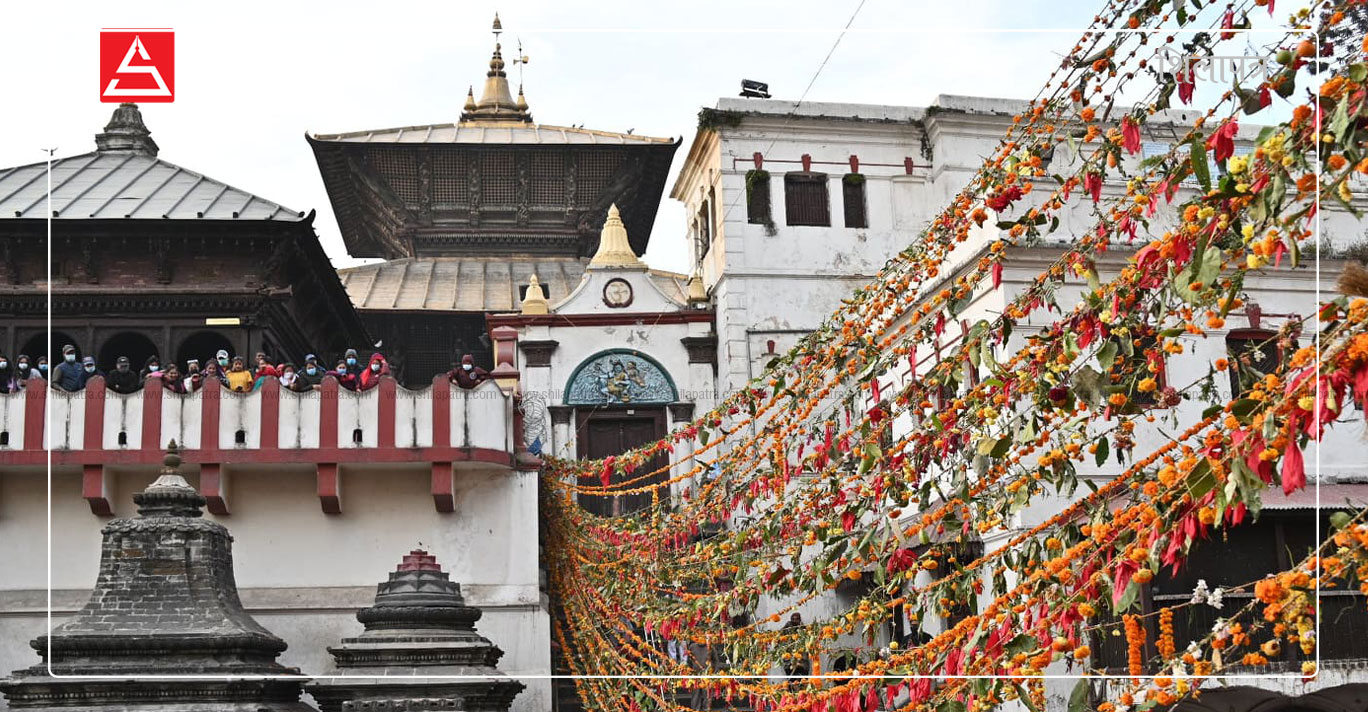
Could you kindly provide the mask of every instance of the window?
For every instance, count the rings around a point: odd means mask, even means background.
[[[700,204],[696,220],[698,252],[697,258],[700,262],[708,252],[712,241],[712,224],[710,203],[706,200]]]
[[[850,228],[868,228],[865,192],[865,177],[860,174],[849,174],[844,176],[842,181],[845,227]]]
[[[826,175],[813,173],[790,173],[785,175],[786,223],[791,226],[830,226],[829,204]]]
[[[747,223],[767,225],[772,223],[770,184],[770,175],[768,171],[760,170],[750,170],[746,174]]]
[[[1231,331],[1226,338],[1229,366],[1228,370],[1232,396],[1236,397],[1248,391],[1254,383],[1275,370],[1286,356],[1295,350],[1295,344],[1287,345],[1280,343],[1275,332],[1261,329],[1243,329]]]

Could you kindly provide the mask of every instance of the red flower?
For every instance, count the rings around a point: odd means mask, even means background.
[[[1285,495],[1289,495],[1294,491],[1304,488],[1307,482],[1303,454],[1294,440],[1288,446],[1284,455],[1282,471],[1282,487]]]
[[[991,271],[992,285],[993,289],[997,289],[1001,285],[1003,270],[1003,266],[1000,261],[992,263]]]
[[[1195,86],[1195,81],[1194,74],[1191,65],[1184,70],[1176,75],[1176,79],[1178,86],[1178,95],[1181,101],[1185,104],[1190,104],[1193,97]]]
[[[1090,172],[1084,176],[1084,190],[1092,195],[1094,203],[1097,203],[1100,199],[1103,181],[1100,173]]]
[[[1141,135],[1139,125],[1129,115],[1122,120],[1122,130],[1124,146],[1128,153],[1133,155],[1141,150]]]
[[[850,509],[846,509],[841,516],[841,522],[843,530],[848,533],[853,530],[856,522],[856,515],[854,511]]]
[[[887,569],[890,574],[895,573],[913,568],[916,563],[916,556],[912,549],[906,548],[898,548],[890,557],[887,565]]]
[[[1207,144],[1208,149],[1213,151],[1214,157],[1218,163],[1224,161],[1232,155],[1234,150],[1234,137],[1238,131],[1238,122],[1232,119],[1226,122],[1209,137]]]
[[[600,478],[602,486],[606,487],[610,484],[616,458],[615,456],[609,456],[604,460],[602,470],[600,474]]]
[[[1002,212],[1011,205],[1011,203],[1021,198],[1023,194],[1021,188],[1014,184],[1007,187],[995,195],[991,196],[985,200],[986,205],[996,212]]]

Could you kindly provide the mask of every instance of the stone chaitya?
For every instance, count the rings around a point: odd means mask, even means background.
[[[252,619],[243,609],[235,583],[230,534],[223,525],[200,518],[205,499],[178,474],[181,460],[173,442],[158,479],[134,497],[139,516],[115,519],[103,528],[102,556],[97,582],[87,604],[73,617],[31,643],[45,662],[19,671],[0,684],[11,708],[79,710],[171,709],[198,712],[312,710],[299,700],[303,676],[275,661],[287,645]],[[106,679],[62,679],[49,674],[49,665],[56,676],[110,676]],[[168,675],[187,676],[182,679],[133,679]],[[217,676],[246,676],[258,679],[212,679]]]
[[[369,679],[347,678],[322,679],[307,687],[324,712],[363,710],[465,710],[471,712],[504,712],[525,686],[494,667],[504,652],[474,630],[482,611],[465,603],[458,583],[451,581],[432,555],[421,549],[408,553],[388,580],[378,585],[374,605],[356,613],[365,630],[357,637],[343,639],[341,645],[329,648],[337,668],[328,674],[378,676]]]

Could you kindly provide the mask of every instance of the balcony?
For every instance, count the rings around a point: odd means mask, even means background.
[[[108,391],[102,378],[93,378],[83,391],[69,393],[40,386],[0,397],[0,467],[81,467],[83,495],[95,515],[112,515],[110,479],[116,469],[157,467],[170,440],[183,448],[186,462],[200,465],[200,488],[214,514],[228,514],[227,477],[234,467],[313,467],[320,505],[325,514],[341,513],[340,468],[431,465],[431,491],[437,511],[450,512],[454,506],[453,478],[462,470],[536,469],[538,461],[520,448],[521,418],[514,396],[492,380],[468,391],[455,386],[439,375],[427,389],[408,390],[387,376],[373,389],[359,393],[342,388],[329,376],[318,391],[299,393],[283,389],[276,379],[267,377],[253,393],[236,393],[211,380],[193,394],[177,394],[161,388],[147,388],[127,395]]]

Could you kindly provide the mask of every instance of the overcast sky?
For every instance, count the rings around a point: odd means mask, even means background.
[[[0,114],[0,167],[41,161],[43,147],[57,147],[59,156],[88,152],[114,106],[98,102],[98,33],[102,27],[170,27],[176,31],[176,101],[141,107],[164,159],[301,211],[318,209],[317,229],[335,265],[350,265],[305,134],[453,122],[458,118],[468,85],[480,87],[492,47],[490,24],[496,8],[502,17],[506,59],[520,38],[530,61],[523,72],[526,95],[537,122],[684,138],[669,179],[671,184],[694,136],[698,109],[737,93],[741,77],[767,81],[775,98],[798,99],[860,0],[807,0],[663,3],[526,0],[516,3],[432,2],[147,2],[8,3],[0,34],[5,109]],[[1030,98],[1080,33],[1049,31],[1084,27],[1103,3],[1099,1],[867,0],[806,100],[925,105],[941,93]],[[687,271],[683,210],[664,195],[646,259],[657,268]]]

